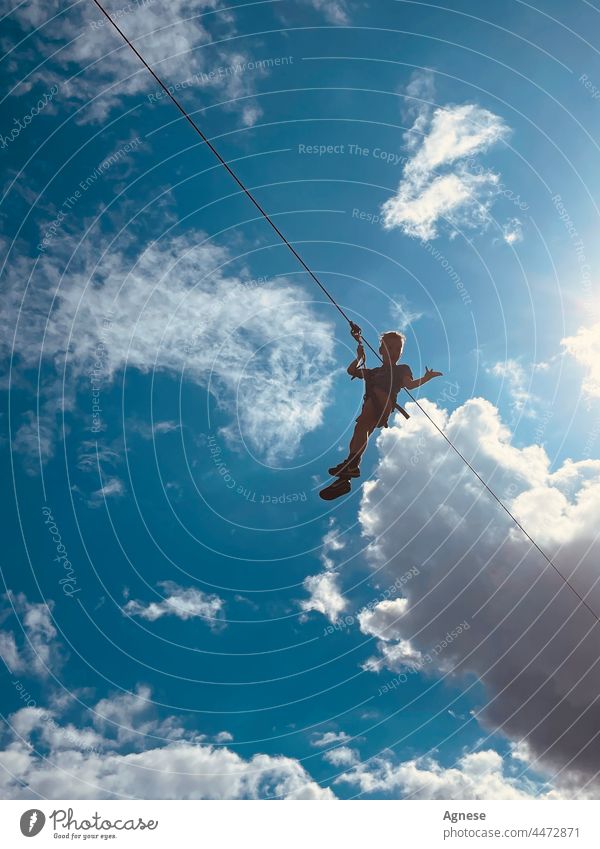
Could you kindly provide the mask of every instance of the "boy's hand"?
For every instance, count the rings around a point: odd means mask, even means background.
[[[439,376],[443,376],[441,372],[430,369],[426,366],[425,373],[424,377],[428,380]]]

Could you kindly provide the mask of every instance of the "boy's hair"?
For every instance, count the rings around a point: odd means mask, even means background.
[[[406,337],[402,333],[395,331],[387,331],[381,335],[380,340],[380,344],[386,339],[392,339],[395,341],[399,342],[400,348],[400,353],[403,350],[405,342]]]

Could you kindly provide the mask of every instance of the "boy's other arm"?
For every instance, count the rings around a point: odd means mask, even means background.
[[[437,371],[432,370],[426,367],[425,374],[420,378],[407,380],[405,383],[405,387],[410,390],[415,389],[423,385],[428,382],[435,377],[442,376],[442,373]]]
[[[364,378],[364,366],[359,366],[360,360],[357,358],[351,362],[347,368],[347,373],[353,378]]]

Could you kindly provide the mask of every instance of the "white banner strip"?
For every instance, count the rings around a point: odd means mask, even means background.
[[[333,846],[345,849],[364,849],[382,842],[393,847],[417,846],[423,849],[458,846],[488,847],[572,847],[576,849],[596,849],[600,844],[600,801],[441,802],[437,801],[286,801],[51,801],[0,801],[0,845],[5,849],[27,845],[27,840],[36,839],[35,846],[67,844],[105,845],[163,847],[238,846],[259,847],[263,849],[301,849]]]

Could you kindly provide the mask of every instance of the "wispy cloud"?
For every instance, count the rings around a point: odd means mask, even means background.
[[[540,400],[531,392],[531,373],[529,377],[520,361],[514,358],[510,358],[504,361],[496,363],[487,370],[489,374],[499,378],[506,384],[510,399],[513,414],[512,421],[516,421],[520,417],[534,418],[537,411],[534,405]]]
[[[221,431],[227,439],[238,444],[243,440],[270,462],[295,455],[303,436],[319,426],[331,395],[333,352],[333,327],[313,311],[310,297],[283,277],[265,282],[259,287],[244,285],[249,273],[228,271],[231,258],[228,251],[208,242],[200,233],[193,233],[151,244],[136,257],[127,251],[104,254],[101,271],[97,266],[98,246],[83,247],[63,277],[66,259],[59,254],[40,263],[22,308],[20,304],[28,261],[16,261],[8,277],[4,312],[0,320],[6,355],[18,321],[15,344],[21,368],[37,369],[40,357],[57,372],[49,393],[53,411],[60,399],[68,407],[73,407],[72,388],[89,386],[89,376],[101,340],[103,346],[102,381],[108,387],[124,367],[146,373],[153,369],[186,379],[206,389],[231,422]],[[17,446],[29,451],[36,450],[37,420],[30,419],[26,439],[20,437]],[[41,433],[49,454],[52,428],[57,426],[55,414],[47,419]],[[58,378],[64,366],[70,375],[64,389]],[[110,324],[103,322],[106,315],[115,315]]]
[[[224,600],[215,594],[207,594],[194,587],[184,588],[171,581],[165,581],[158,584],[164,591],[166,596],[159,601],[146,603],[135,600],[129,600],[123,609],[125,613],[131,616],[138,616],[143,619],[153,622],[165,616],[174,616],[184,621],[193,618],[204,619],[211,628],[219,628],[223,626],[224,608]]]
[[[125,493],[125,486],[122,480],[117,477],[112,477],[107,479],[99,489],[93,492],[88,502],[88,507],[97,508],[103,505],[108,498],[117,498],[122,497]]]
[[[174,421],[170,420],[164,420],[152,422],[146,422],[142,420],[134,419],[126,421],[126,430],[138,434],[144,439],[154,439],[156,436],[171,433],[180,429],[181,425]]]
[[[59,99],[74,109],[83,108],[78,118],[81,122],[103,122],[115,108],[120,108],[123,98],[153,91],[156,85],[137,59],[95,7],[76,3],[66,12],[58,0],[42,4],[26,3],[15,6],[10,16],[32,35],[29,43],[35,45],[36,55],[47,57],[43,72],[34,72],[22,82],[18,90],[20,94],[39,83],[59,85]],[[253,67],[252,72],[236,70],[254,57],[222,45],[211,47],[212,41],[221,41],[236,34],[236,17],[229,11],[216,12],[216,0],[173,0],[168,6],[158,3],[130,3],[118,18],[119,24],[147,60],[168,83],[196,91],[211,90],[227,102],[226,109],[239,109],[247,125],[251,108],[254,119],[261,113],[258,105],[248,98],[256,92],[256,80],[269,72],[263,67]]]
[[[316,10],[322,13],[328,22],[337,25],[345,25],[349,23],[349,16],[348,3],[343,0],[304,0]]]
[[[342,731],[337,732],[331,731],[315,733],[311,741],[311,745],[315,747],[321,748],[333,745],[337,743],[344,743],[352,739],[350,735]]]
[[[520,218],[512,217],[504,224],[502,229],[504,241],[509,245],[513,245],[523,241],[523,226]]]
[[[423,317],[424,313],[412,308],[408,301],[404,296],[400,295],[396,299],[391,306],[391,312],[392,320],[397,323],[400,329],[406,329]]]
[[[425,240],[436,238],[441,222],[457,227],[484,227],[488,219],[490,207],[497,189],[498,175],[476,163],[476,158],[508,136],[508,127],[499,116],[474,104],[452,105],[445,107],[432,107],[429,103],[412,100],[421,92],[431,97],[431,78],[429,74],[422,80],[414,79],[409,83],[410,99],[408,104],[409,112],[416,113],[413,126],[404,139],[413,153],[404,167],[403,176],[395,195],[382,205],[383,224],[387,229],[398,228],[407,235]]]

